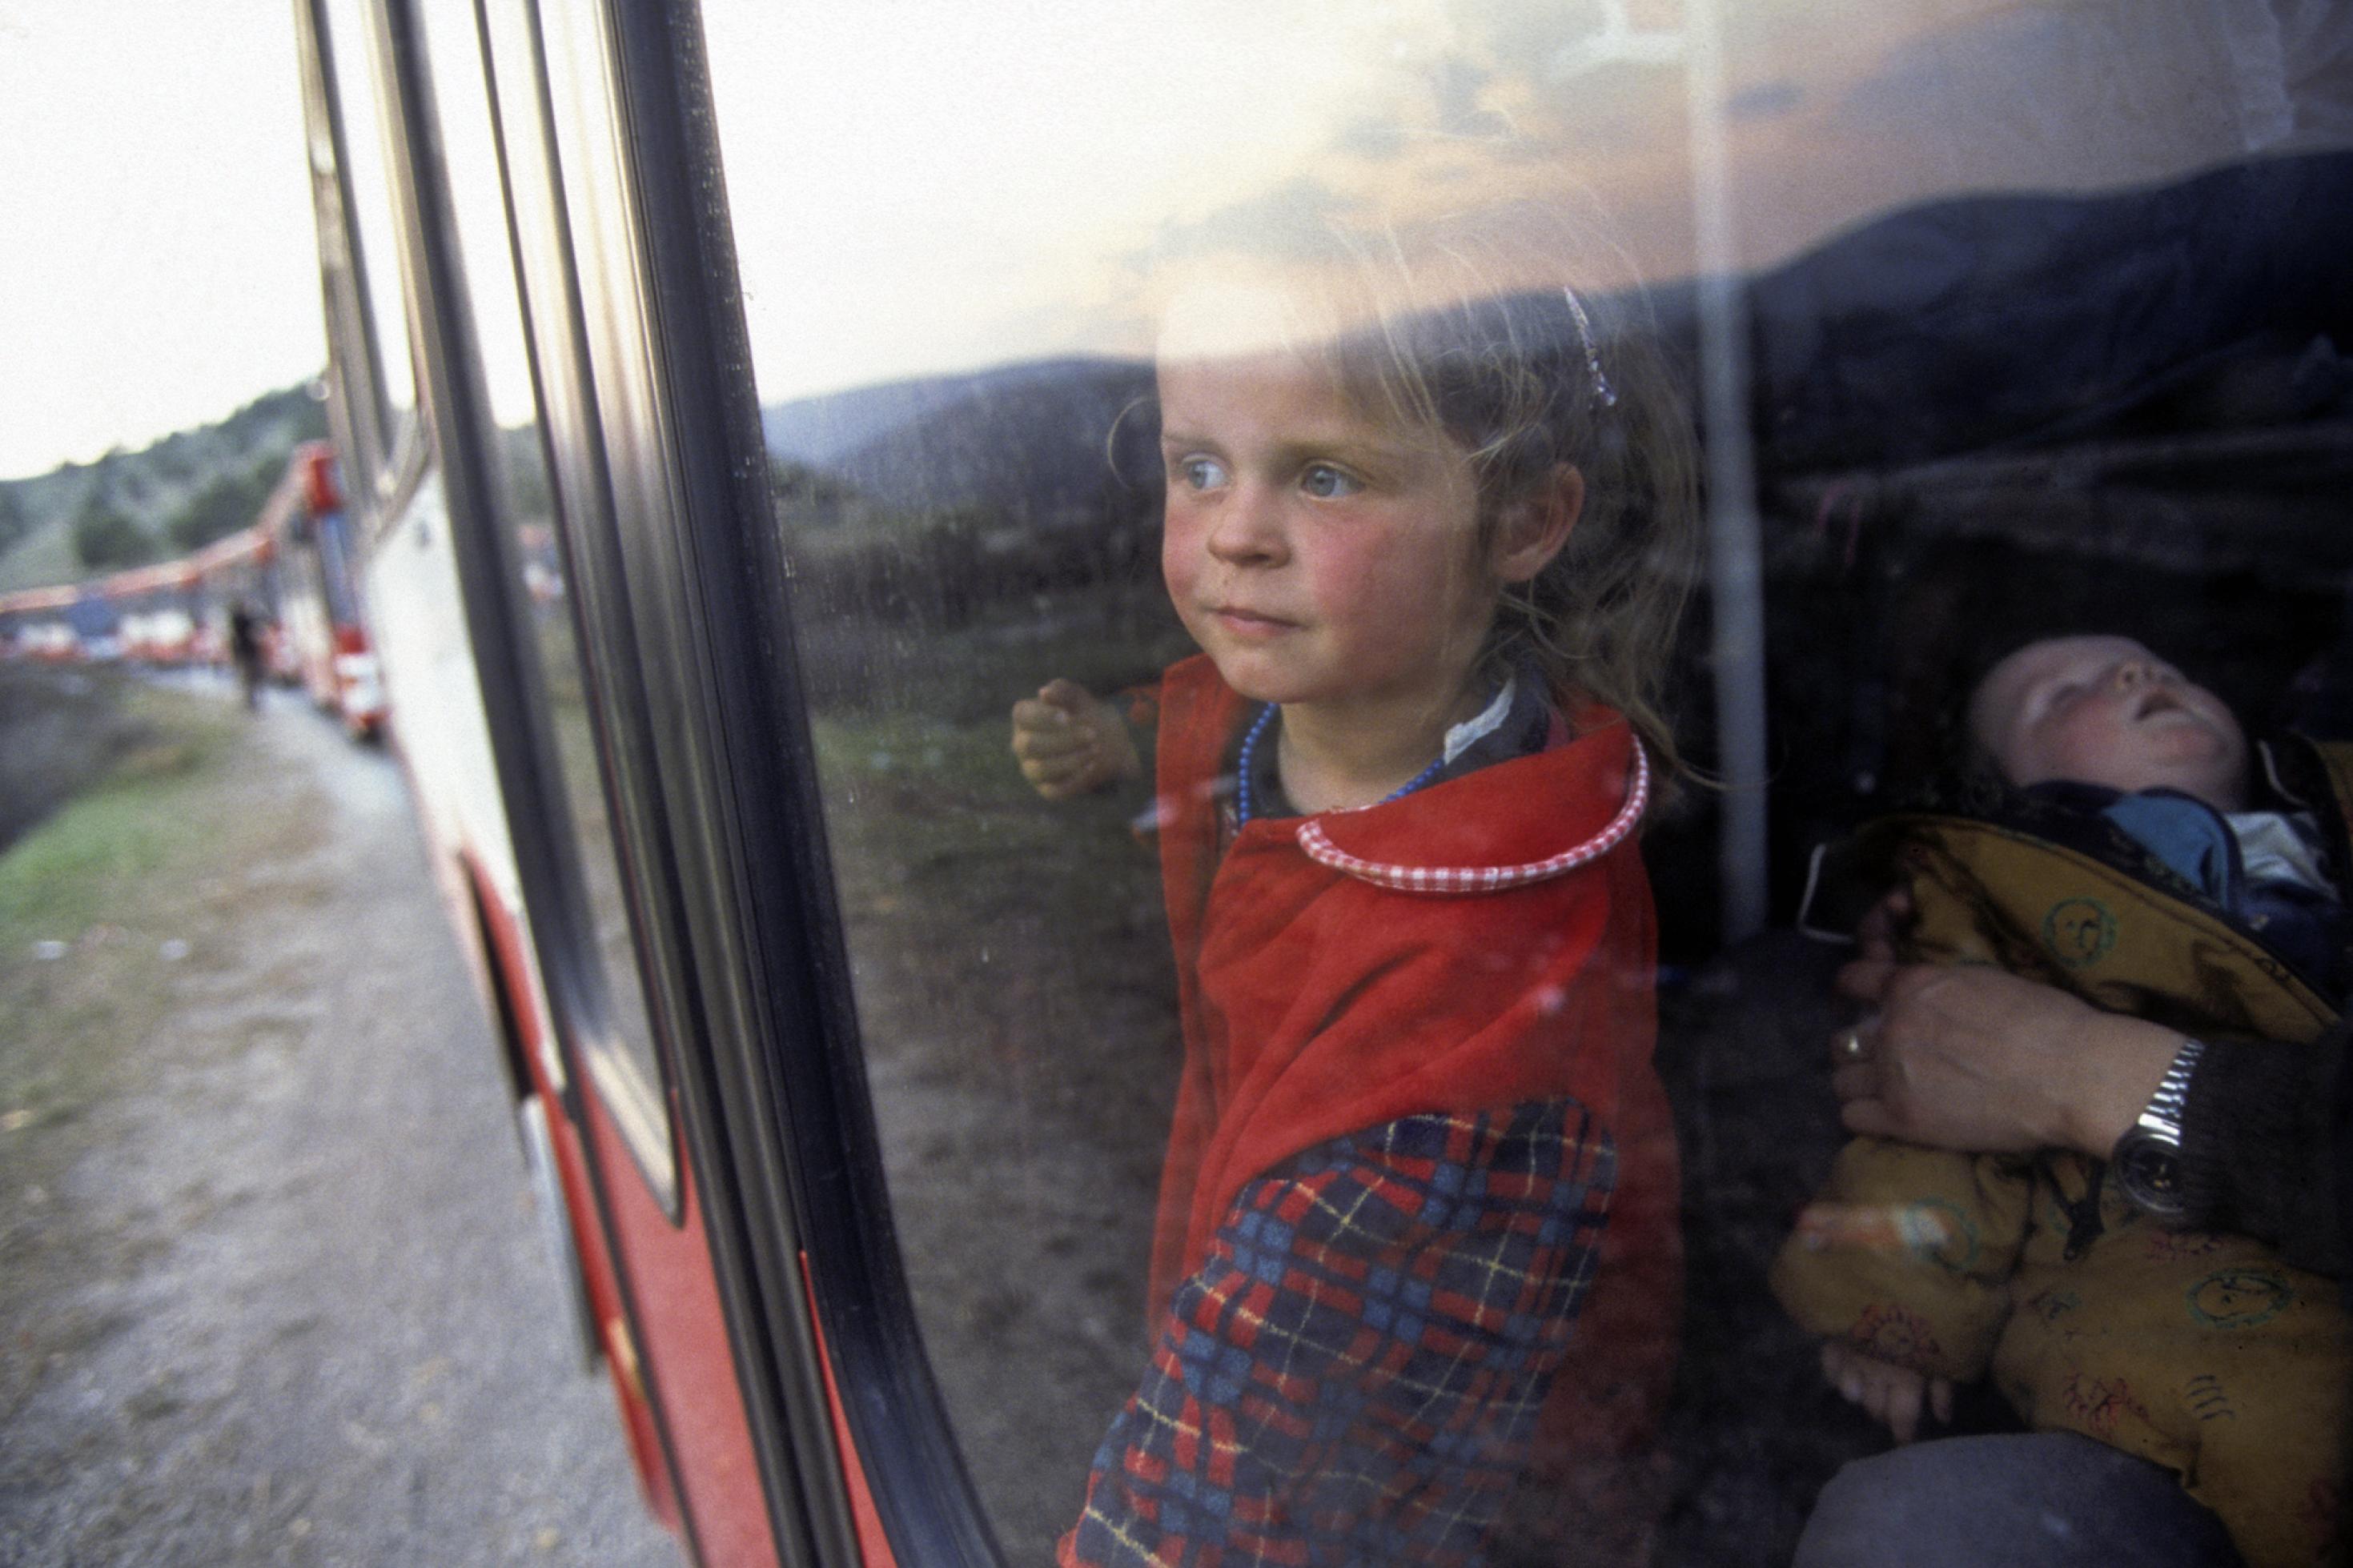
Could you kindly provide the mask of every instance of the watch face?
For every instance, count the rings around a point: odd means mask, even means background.
[[[2144,1211],[2161,1215],[2179,1215],[2183,1209],[2177,1146],[2140,1127],[2128,1131],[2118,1146],[2114,1163],[2115,1173],[2125,1195]]]

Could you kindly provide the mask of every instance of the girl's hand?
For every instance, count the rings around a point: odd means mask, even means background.
[[[1924,1405],[1945,1425],[1952,1420],[1953,1384],[1947,1378],[1935,1377],[1866,1355],[1842,1341],[1831,1340],[1824,1342],[1820,1363],[1826,1380],[1850,1402],[1858,1405],[1886,1427],[1898,1444],[1909,1443],[1915,1437]]]
[[[1013,707],[1011,747],[1024,776],[1044,799],[1061,800],[1142,774],[1141,759],[1125,722],[1116,709],[1071,680],[1058,678]]]

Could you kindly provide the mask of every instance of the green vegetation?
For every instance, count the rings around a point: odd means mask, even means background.
[[[241,471],[216,475],[201,488],[173,514],[165,528],[174,545],[182,552],[190,552],[253,523],[267,502],[283,469],[283,458],[267,455]]]
[[[70,528],[58,524],[36,526],[29,530],[15,549],[0,555],[0,592],[79,581],[87,573],[74,553]]]
[[[128,516],[93,493],[72,523],[72,540],[75,554],[84,566],[96,573],[140,564],[159,555],[157,542]]]
[[[125,1090],[193,1063],[248,1049],[259,1025],[174,1035],[196,1007],[267,990],[274,977],[252,973],[247,932],[262,915],[326,896],[324,884],[290,874],[292,859],[316,846],[321,805],[308,777],[255,766],[245,716],[222,703],[97,672],[45,679],[28,693],[25,671],[0,668],[0,758],[10,792],[62,805],[0,854],[0,1321],[11,1325],[11,1354],[0,1358],[0,1426],[6,1426],[39,1388],[113,1331],[115,1320],[95,1281],[125,1279],[170,1220],[126,1232],[94,1223],[93,1194],[71,1177],[95,1150],[139,1134],[123,1127]]]
[[[828,471],[796,459],[772,456],[770,462],[770,488],[776,503],[778,516],[796,528],[826,528],[838,523],[861,502],[856,487]]]
[[[888,630],[854,638],[863,694],[818,705],[811,721],[845,921],[866,980],[906,969],[896,980],[860,988],[875,1039],[955,1026],[949,1016],[923,1018],[918,996],[946,995],[950,1013],[991,1013],[997,999],[972,997],[950,954],[970,955],[985,932],[1003,945],[1026,927],[1061,951],[1090,955],[1068,981],[1082,1012],[1104,1006],[1106,992],[1164,998],[1166,952],[1154,854],[1130,833],[1129,819],[1149,796],[1147,784],[1049,805],[1022,779],[1008,747],[1010,705],[1058,674],[1107,695],[1149,679],[1189,647],[1156,591],[1042,597],[1028,613],[916,637],[919,657],[909,659]]]
[[[14,491],[0,488],[0,552],[6,552],[32,528],[31,521]]]
[[[325,438],[327,431],[323,402],[311,395],[309,382],[261,395],[235,411],[216,428],[233,445],[252,450],[266,446],[282,446],[288,450],[302,441]]]
[[[130,1065],[183,977],[205,970],[215,933],[240,919],[244,903],[262,895],[244,875],[273,848],[311,833],[272,780],[254,773],[237,743],[247,721],[221,704],[133,685],[119,700],[147,737],[58,812],[0,856],[0,1016],[10,1020],[0,1039],[0,1165],[37,1168],[40,1125],[78,1116]]]
[[[253,521],[269,486],[255,488],[253,476],[265,469],[273,481],[298,443],[325,436],[325,410],[304,384],[261,395],[215,424],[174,433],[137,451],[116,447],[90,465],[67,463],[46,474],[0,483],[0,592],[66,584],[90,574],[189,550]]]
[[[871,702],[893,704],[918,691],[936,706],[944,681],[958,710],[1004,662],[1044,658],[1057,647],[1084,668],[1055,667],[1074,679],[1131,683],[1157,670],[1131,651],[1144,647],[1187,650],[1159,582],[1155,515],[1111,503],[1050,527],[992,503],[934,506],[892,505],[797,461],[771,462],[770,484],[794,578],[803,675],[819,709]],[[978,698],[980,707],[1000,711],[993,690]]]

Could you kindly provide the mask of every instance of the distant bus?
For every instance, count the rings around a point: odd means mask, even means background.
[[[284,683],[302,685],[320,708],[335,715],[355,738],[373,739],[383,731],[389,713],[353,585],[348,524],[335,483],[333,449],[321,441],[299,448],[255,521],[182,558],[125,570],[72,585],[0,594],[0,652],[55,662],[118,658],[153,668],[225,668],[230,663],[230,615],[241,605],[260,622],[266,673]]]
[[[327,330],[336,508],[311,492],[277,561],[347,562],[443,893],[480,977],[568,1301],[565,1342],[607,1375],[649,1505],[706,1564],[1044,1562],[1077,1515],[1095,1444],[1143,1373],[1145,1247],[1178,1059],[1175,984],[1155,868],[1113,799],[1041,809],[1005,754],[1008,705],[1058,673],[1105,690],[1146,680],[1187,648],[1161,590],[1150,288],[1155,266],[1235,245],[1279,260],[1284,234],[1356,204],[1589,203],[1615,210],[1619,239],[1589,255],[1600,359],[1649,312],[1704,427],[1710,547],[1678,673],[1682,731],[1706,773],[1643,840],[1661,915],[1661,1060],[1683,1133],[1688,1276],[1678,1397],[1665,1432],[1620,1435],[1657,1495],[1641,1561],[1716,1565],[1783,1562],[1817,1488],[1873,1439],[1769,1305],[1762,1268],[1839,1140],[1828,1084],[1832,952],[1797,936],[1811,846],[1882,810],[1941,763],[1969,647],[2042,627],[2133,630],[2269,721],[2341,720],[2353,563],[2353,180],[2342,39],[2293,37],[2292,7],[2200,8],[1620,5],[851,7],[754,0],[295,0]]]
[[[390,710],[360,605],[351,547],[351,523],[336,482],[333,449],[324,442],[307,444],[295,454],[285,479],[272,495],[255,528],[268,540],[273,553],[279,590],[268,653],[273,674],[304,689],[321,709],[338,717],[355,738],[374,739],[384,731]]]
[[[70,661],[82,656],[81,636],[69,613],[80,601],[79,590],[70,587],[16,591],[0,596],[0,652],[51,663]]]

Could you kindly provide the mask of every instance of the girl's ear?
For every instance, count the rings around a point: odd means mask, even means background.
[[[1526,583],[1540,574],[1565,545],[1580,515],[1586,489],[1579,468],[1561,463],[1527,494],[1504,506],[1493,546],[1492,566],[1499,582],[1507,584]]]

